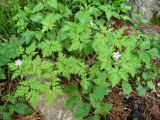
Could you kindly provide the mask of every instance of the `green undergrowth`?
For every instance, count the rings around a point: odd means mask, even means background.
[[[138,25],[147,21],[139,16],[143,11],[143,9],[137,13],[131,13],[131,6],[129,6],[125,0],[53,0],[28,0],[24,1],[19,1],[8,10],[4,10],[1,15],[1,18],[10,15],[9,19],[0,24],[2,28],[4,27],[8,29],[8,32],[0,28],[2,37],[0,40],[0,77],[1,81],[8,81],[6,75],[6,68],[10,75],[10,80],[13,81],[19,80],[16,91],[6,96],[2,96],[8,101],[6,108],[2,107],[1,114],[5,120],[8,120],[10,115],[14,112],[22,114],[27,114],[22,112],[27,110],[29,115],[31,111],[23,102],[28,102],[33,108],[37,107],[38,100],[40,95],[43,94],[50,105],[58,94],[68,93],[71,97],[66,101],[65,106],[66,109],[71,109],[75,107],[74,116],[78,118],[83,118],[89,120],[99,120],[100,116],[104,116],[115,106],[110,101],[104,102],[103,101],[110,93],[108,92],[118,85],[121,87],[125,95],[129,96],[133,89],[132,84],[136,85],[135,91],[141,96],[147,95],[147,91],[152,90],[156,91],[156,84],[155,79],[159,72],[159,68],[150,60],[153,58],[158,57],[158,48],[159,40],[157,36],[150,37],[147,35],[140,32],[137,28]],[[125,26],[115,28],[114,21],[115,20],[122,21],[129,23],[136,19],[134,23],[129,26],[136,33],[127,35]],[[64,89],[61,83],[66,83],[66,84]]]

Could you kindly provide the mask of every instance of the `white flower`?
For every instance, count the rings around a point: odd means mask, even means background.
[[[113,57],[114,58],[117,60],[119,59],[121,55],[120,55],[118,51],[116,52],[114,52]]]
[[[160,81],[157,85],[160,87]]]
[[[91,27],[92,26],[94,25],[94,24],[92,20],[90,22]]]
[[[17,66],[20,66],[22,63],[23,62],[19,59],[18,58],[15,62],[16,67]]]

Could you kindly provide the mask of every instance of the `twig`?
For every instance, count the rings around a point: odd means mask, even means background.
[[[143,97],[146,97],[151,98],[151,99],[156,101],[157,102],[159,101],[155,98],[147,94],[147,95]],[[138,94],[134,91],[131,92],[135,92],[133,93]]]
[[[110,115],[116,120],[121,120],[119,118],[115,118],[115,116],[113,114],[109,113],[109,115]]]

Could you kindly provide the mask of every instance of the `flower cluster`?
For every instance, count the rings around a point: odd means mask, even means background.
[[[20,66],[22,63],[23,62],[19,59],[18,58],[15,62],[16,67],[17,66]]]
[[[117,60],[121,57],[119,56],[121,56],[119,52],[117,50],[115,53],[114,51],[113,58]]]

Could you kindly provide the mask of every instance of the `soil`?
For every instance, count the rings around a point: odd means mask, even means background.
[[[133,91],[129,96],[124,95],[120,86],[116,86],[110,93],[111,93],[110,96],[105,98],[104,102],[110,102],[113,104],[113,108],[112,109],[105,119],[104,118],[101,120],[135,120],[136,118],[139,120],[160,120],[160,110],[158,106],[159,102],[159,98],[158,98],[157,94],[160,93],[160,89],[158,87],[156,93],[151,91],[147,96],[143,97],[138,96],[138,94],[137,93]]]
[[[14,114],[12,118],[12,120],[46,120],[44,118],[39,111],[34,111],[32,115],[25,116],[17,114]]]
[[[101,119],[99,120],[136,120],[135,117],[138,120],[160,120],[160,111],[158,107],[158,98],[156,97],[154,92],[150,92],[148,95],[148,97],[139,97],[137,93],[133,91],[130,96],[126,97],[125,96],[122,91],[119,85],[111,91],[110,92],[110,96],[108,96],[104,99],[103,103],[110,102],[113,104],[113,107],[109,114],[105,117],[107,118],[101,117]],[[28,116],[24,116],[15,114],[14,113],[13,120],[45,120],[41,113],[37,111],[35,111],[32,115]],[[160,93],[160,89],[158,92]],[[159,117],[156,117],[157,116]]]

